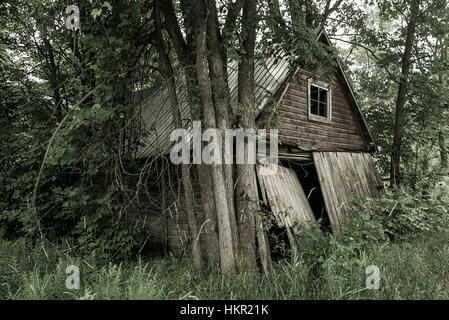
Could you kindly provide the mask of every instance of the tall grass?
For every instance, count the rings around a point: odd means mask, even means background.
[[[269,275],[257,279],[247,274],[240,274],[228,282],[218,269],[212,268],[201,273],[196,272],[188,259],[177,259],[172,257],[153,259],[141,259],[137,261],[118,264],[109,263],[105,264],[96,263],[94,257],[71,257],[67,255],[59,255],[54,251],[37,246],[32,248],[27,247],[23,241],[13,242],[0,241],[0,299],[7,299],[449,299],[449,231],[440,230],[432,233],[428,232],[408,242],[386,243],[357,251],[349,244],[335,240],[331,235],[324,239],[317,239],[298,255],[274,263]],[[69,264],[80,267],[81,282],[79,290],[70,290],[65,287],[66,268]],[[372,264],[380,268],[381,285],[379,290],[365,289],[366,267]]]
[[[201,272],[195,270],[190,260],[171,257],[159,258],[141,258],[135,261],[124,261],[120,263],[105,262],[93,253],[89,256],[70,255],[70,249],[37,245],[32,246],[23,239],[12,242],[2,240],[0,231],[0,299],[258,299],[449,299],[449,193],[445,191],[424,200],[415,194],[401,191],[387,198],[379,200],[357,200],[347,206],[349,215],[338,237],[321,232],[318,224],[303,230],[297,240],[300,245],[299,254],[274,262],[268,275],[257,277],[253,274],[241,273],[231,279],[226,279],[218,268],[210,268]],[[72,264],[80,269],[80,288],[73,290],[66,288],[66,268]],[[371,265],[377,266],[380,272],[380,289],[366,289],[366,268]]]

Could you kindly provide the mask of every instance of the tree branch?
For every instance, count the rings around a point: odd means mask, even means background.
[[[329,37],[330,39],[339,41],[354,45],[355,45],[364,49],[372,55],[376,60],[381,61],[381,59],[377,57],[373,50],[361,44],[351,41],[341,39],[332,37]],[[396,78],[389,70],[386,66],[383,66],[383,67],[388,74],[389,74],[393,81],[399,84],[399,82]]]
[[[230,32],[237,19],[237,18],[241,11],[246,1],[247,0],[237,0],[231,4],[226,19],[225,24],[223,28],[222,35],[224,38]]]

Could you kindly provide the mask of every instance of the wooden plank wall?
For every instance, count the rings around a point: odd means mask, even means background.
[[[162,181],[163,177],[150,176],[139,193],[139,198],[135,200],[132,206],[127,210],[128,216],[138,228],[148,235],[148,240],[146,245],[149,249],[160,250],[166,250],[174,255],[179,255],[183,253],[188,239],[188,224],[187,217],[182,209],[183,205],[182,196],[178,174],[178,170],[175,166],[169,165],[169,173],[165,177],[165,182]]]
[[[346,210],[345,205],[350,199],[350,195],[361,198],[365,197],[372,198],[378,198],[384,195],[383,183],[374,165],[373,159],[369,153],[333,152],[314,152],[313,157],[323,195],[333,231],[338,233],[340,229],[341,223],[346,216]]]
[[[289,84],[284,95],[281,100],[280,104],[279,115],[280,128],[279,133],[279,140],[285,144],[294,146],[299,145],[309,147],[317,140],[324,142],[323,146],[318,151],[368,150],[366,142],[361,133],[361,130],[350,105],[349,101],[344,92],[343,85],[335,75],[332,87],[332,119],[331,123],[324,123],[311,120],[308,119],[308,110],[307,97],[308,79],[314,75],[306,70],[300,69]],[[323,77],[317,76],[316,79],[326,82],[329,82]]]
[[[127,217],[130,223],[143,234],[143,237],[148,237],[147,244],[151,249],[162,250],[164,245],[163,228],[161,213],[161,199],[159,186],[155,184],[147,184],[146,189],[141,189],[137,198],[135,198],[132,204],[127,210]]]
[[[146,245],[159,251],[166,246],[168,252],[176,256],[182,255],[185,251],[186,247],[189,243],[189,227],[187,214],[184,209],[184,193],[182,187],[179,166],[169,164],[169,174],[166,178],[165,202],[163,199],[161,178],[152,183],[146,182],[146,191],[142,190],[138,201],[136,201],[132,207],[128,209],[128,216],[132,219],[136,226],[146,233],[149,237]],[[197,166],[191,166],[192,183],[195,199],[195,204],[198,226],[201,226],[205,219],[204,218],[201,196],[201,189],[197,172]],[[204,230],[200,237],[200,242],[203,250],[203,254],[206,254],[206,244]]]
[[[296,232],[294,228],[297,224],[308,224],[316,220],[301,185],[295,172],[291,169],[285,167],[279,166],[276,174],[272,175],[260,175],[260,166],[257,166],[258,178],[262,193],[263,200],[269,204],[279,226],[291,228]]]

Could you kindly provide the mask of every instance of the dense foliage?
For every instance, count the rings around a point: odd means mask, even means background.
[[[66,2],[50,0],[11,0],[0,3],[0,237],[0,298],[322,298],[448,298],[447,282],[449,259],[447,222],[449,203],[448,195],[449,71],[449,7],[445,0],[316,1],[316,7],[309,1],[256,1],[259,14],[255,57],[261,59],[283,50],[297,61],[314,67],[334,61],[334,55],[315,42],[313,30],[324,26],[342,57],[379,150],[374,156],[383,179],[392,183],[385,200],[355,199],[349,206],[352,213],[340,237],[322,233],[317,226],[304,232],[298,242],[305,244],[297,257],[283,251],[287,258],[274,263],[273,270],[255,290],[251,278],[242,273],[225,285],[233,295],[223,296],[221,288],[222,273],[214,269],[209,273],[195,273],[190,262],[165,259],[134,262],[145,245],[148,237],[126,219],[127,210],[139,193],[143,176],[149,177],[149,165],[134,160],[143,132],[136,118],[136,105],[131,93],[165,82],[155,41],[154,1],[117,0],[111,1],[77,0],[81,16],[81,30],[67,30]],[[65,267],[70,261],[82,266],[84,288],[72,294],[62,290]],[[363,291],[366,264],[383,265],[383,289],[376,292]],[[236,26],[228,40],[228,59],[244,56],[245,30]],[[183,67],[169,36],[166,20],[161,25],[161,43],[176,73]],[[220,28],[222,23],[233,1],[217,1]],[[400,156],[400,184],[391,168],[394,155]],[[403,119],[398,124],[398,101],[402,99]],[[176,15],[186,15],[175,0]],[[234,21],[237,26],[244,19],[239,15]],[[280,240],[273,245],[285,248]],[[187,29],[187,39],[195,32]],[[196,21],[181,21],[188,26]]]
[[[10,239],[25,237],[32,240],[39,236],[39,227],[48,242],[66,242],[84,252],[99,250],[107,257],[127,258],[139,243],[139,238],[120,220],[132,196],[125,186],[123,172],[133,169],[133,153],[137,145],[135,140],[136,130],[133,105],[129,98],[136,80],[143,77],[150,81],[145,65],[144,49],[147,44],[141,37],[145,30],[146,6],[140,3],[114,2],[115,9],[107,2],[97,4],[87,1],[77,2],[83,18],[82,32],[65,29],[65,4],[51,1],[12,1],[1,4],[2,33],[1,62],[1,151],[1,225],[4,229],[4,236]],[[50,147],[48,141],[58,131]],[[48,146],[48,158],[43,159]]]

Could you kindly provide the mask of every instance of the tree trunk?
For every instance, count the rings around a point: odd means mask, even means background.
[[[160,23],[159,4],[155,1],[154,12],[155,32],[154,37],[161,64],[161,68],[162,74],[166,81],[168,89],[170,106],[171,106],[174,124],[174,128],[182,128],[182,125],[176,90],[176,86],[174,74],[169,58],[165,50]],[[181,175],[185,199],[185,209],[187,213],[191,240],[192,242],[192,250],[194,265],[197,269],[201,269],[203,264],[202,257],[201,248],[199,240],[199,231],[195,213],[195,202],[190,173],[189,164],[181,164]]]
[[[224,138],[225,134],[225,130],[231,128],[230,111],[230,96],[227,78],[227,54],[222,42],[219,27],[215,0],[208,0],[208,8],[209,12],[208,17],[208,49],[209,53],[208,57],[210,78],[215,80],[211,82],[212,88],[213,99],[215,110],[215,116],[217,127]],[[234,198],[234,189],[233,168],[232,164],[227,164],[223,162],[223,172],[225,181],[226,193],[230,210],[230,219],[234,254],[237,258],[239,249],[238,244],[239,235],[236,218]],[[222,156],[226,151],[224,142],[222,148]]]
[[[446,145],[445,138],[442,132],[440,131],[438,134],[438,140],[440,152],[440,163],[442,168],[447,168],[448,166],[448,158],[447,153],[448,153]]]
[[[203,111],[203,121],[206,128],[216,128],[215,112],[214,111],[211,86],[211,80],[209,74],[209,70],[206,43],[206,39],[207,25],[203,23],[206,17],[204,3],[203,1],[195,1],[192,5],[194,20],[195,51],[196,55],[195,69],[197,74],[198,86],[198,95],[200,99],[201,110]],[[219,233],[219,241],[220,263],[222,271],[228,276],[235,274],[235,266],[232,233],[230,219],[230,212],[226,195],[225,181],[221,164],[215,163],[210,165],[217,216]]]
[[[201,120],[202,109],[198,108],[199,94],[199,90],[197,90],[197,73],[193,66],[195,62],[195,53],[190,51],[193,44],[188,45],[185,41],[181,32],[173,6],[171,1],[161,1],[161,7],[164,14],[166,27],[181,65],[184,69],[186,79],[190,112],[192,120]],[[204,164],[199,164],[198,169],[200,184],[203,209],[205,216],[212,222],[205,225],[205,229],[207,242],[208,258],[208,262],[213,265],[219,262],[219,254],[218,235],[216,230],[217,222],[217,218],[214,192],[210,167]],[[193,35],[190,33],[186,36],[189,41],[193,42]],[[188,24],[195,20],[191,17],[185,21]],[[190,24],[185,27],[192,29]],[[184,8],[184,12],[189,11]],[[184,1],[183,6],[187,5]]]
[[[240,262],[242,267],[246,270],[253,271],[257,271],[255,234],[256,230],[255,217],[259,210],[258,196],[256,187],[255,166],[249,163],[250,152],[254,152],[256,150],[250,150],[250,144],[244,138],[244,164],[237,164],[237,181],[236,190],[237,212],[238,221],[240,236]],[[238,98],[239,104],[243,106],[243,111],[239,119],[239,126],[244,129],[255,129],[255,107],[254,84],[254,55],[257,23],[256,0],[247,0],[243,8],[242,27],[246,36],[243,41],[243,52],[238,68]]]
[[[192,119],[202,119],[203,129],[216,128],[222,131],[231,127],[229,89],[227,81],[227,42],[233,37],[229,36],[240,11],[244,8],[242,27],[246,30],[239,67],[239,102],[247,108],[239,121],[242,129],[255,129],[254,74],[254,52],[257,21],[256,0],[236,0],[230,4],[222,34],[220,34],[215,0],[184,0],[180,2],[184,25],[184,34],[181,30],[171,1],[160,1],[165,17],[165,24],[177,55],[186,76]],[[215,209],[218,229],[218,243],[216,249],[220,256],[220,263],[222,271],[229,276],[236,272],[236,255],[244,263],[249,270],[257,270],[256,255],[256,221],[255,216],[258,210],[258,200],[257,189],[255,185],[255,169],[253,164],[238,165],[235,183],[237,190],[234,195],[233,167],[229,165],[213,164],[199,166],[199,173],[202,190],[209,189],[213,196],[202,197],[207,201],[209,208],[204,211],[207,219],[207,212]],[[245,157],[248,162],[248,144],[245,144]],[[265,263],[264,271],[269,264]],[[238,214],[234,213],[235,208]]]
[[[404,108],[406,100],[407,88],[408,81],[411,64],[411,54],[415,39],[416,21],[419,8],[419,1],[413,1],[411,9],[410,20],[407,27],[407,34],[404,51],[402,58],[402,69],[398,92],[396,105],[396,109],[393,144],[390,166],[390,187],[396,187],[400,185],[400,166],[401,148],[404,122],[405,112]]]
[[[206,244],[207,260],[210,266],[216,266],[220,264],[219,245],[218,236],[217,221],[214,198],[212,181],[211,178],[211,174],[206,165],[198,165],[198,174],[201,187],[201,197],[203,209],[206,221],[208,221],[204,226],[205,233],[206,239]]]
[[[60,90],[59,78],[58,74],[59,74],[54,55],[52,47],[50,41],[47,37],[47,32],[48,31],[44,30],[43,35],[43,41],[45,48],[46,53],[45,57],[48,69],[48,75],[53,93],[53,97],[55,108],[55,112],[59,121],[63,119],[63,111],[62,100]]]
[[[448,153],[446,145],[446,141],[443,130],[439,130],[438,133],[438,141],[440,157],[440,164],[441,168],[446,169],[448,166],[448,158],[447,153]],[[440,68],[438,72],[439,89],[441,90],[445,90],[444,85],[444,73],[445,69],[444,68]],[[447,60],[447,55],[448,49],[442,42],[441,45],[441,49],[440,58],[443,62]],[[442,104],[440,108],[442,115],[444,112],[444,104]]]

